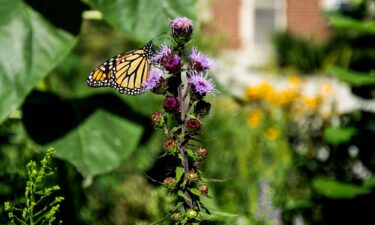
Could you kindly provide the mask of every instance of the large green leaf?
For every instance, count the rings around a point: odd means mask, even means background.
[[[55,142],[49,144],[57,149],[56,156],[68,161],[74,165],[80,173],[86,177],[90,177],[108,172],[119,166],[121,162],[135,150],[143,132],[143,128],[139,125],[133,123],[118,117],[110,113],[98,110],[76,129],[73,130],[65,136]]]
[[[117,29],[125,33],[127,37],[134,40],[146,42],[162,32],[168,32],[168,26],[169,20],[179,16],[185,16],[193,20],[193,21],[197,26],[197,0],[163,0],[159,1],[141,0],[133,1],[135,0],[113,0],[109,1],[105,0],[84,0],[95,9],[100,10],[106,20]]]
[[[351,138],[357,131],[356,128],[352,127],[328,127],[324,129],[324,133],[323,135],[326,141],[327,141],[332,144],[337,145],[339,144],[348,142]]]
[[[366,194],[370,192],[368,189],[358,186],[351,184],[342,183],[331,179],[323,178],[316,178],[318,179],[314,179],[313,184],[314,189],[319,193],[327,197],[337,199],[346,199],[356,197],[356,196]]]
[[[10,112],[16,109],[23,101],[26,96],[39,81],[71,50],[77,40],[74,37],[63,30],[57,29],[46,21],[38,14],[20,0],[2,0],[0,10],[0,50],[0,97],[0,122],[4,120]]]
[[[375,22],[371,21],[364,21],[356,20],[350,17],[344,16],[340,14],[334,13],[327,13],[328,18],[331,25],[336,28],[343,29],[347,29],[355,31],[362,32],[375,35]]]
[[[357,87],[363,86],[366,85],[375,85],[375,74],[374,72],[370,73],[365,73],[347,70],[339,67],[333,66],[329,68],[328,72],[333,75],[337,77],[341,80],[346,82],[352,86]]]

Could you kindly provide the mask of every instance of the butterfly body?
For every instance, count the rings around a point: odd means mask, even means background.
[[[112,87],[118,90],[121,94],[136,95],[140,95],[146,91],[143,85],[147,80],[151,67],[151,59],[154,53],[152,46],[152,42],[148,42],[142,49],[134,50],[122,53],[108,60],[99,66],[94,70],[90,74],[87,79],[88,86],[93,87]]]

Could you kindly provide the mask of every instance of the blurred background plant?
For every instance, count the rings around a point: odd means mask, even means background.
[[[26,164],[27,180],[25,187],[25,194],[24,196],[26,203],[22,205],[16,202],[4,202],[4,208],[12,225],[21,224],[60,224],[63,222],[57,219],[56,215],[60,208],[60,204],[64,199],[64,197],[56,195],[60,189],[59,185],[48,186],[48,178],[54,175],[54,171],[51,167],[52,156],[56,151],[50,147],[40,162],[38,163],[32,160]]]
[[[125,0],[103,1],[90,0],[80,1],[21,1],[1,0],[0,39],[0,109],[0,202],[11,201],[24,202],[25,165],[29,160],[38,158],[38,154],[49,146],[55,146],[57,175],[51,183],[58,184],[65,199],[61,204],[59,218],[66,224],[152,224],[167,216],[172,199],[156,181],[162,182],[166,160],[158,157],[164,141],[162,133],[154,132],[149,123],[149,115],[159,107],[160,98],[148,93],[137,97],[120,95],[110,89],[89,89],[84,82],[91,69],[106,59],[123,51],[140,47],[157,35],[167,30],[166,21],[177,16],[187,16],[199,25],[196,0],[150,2]],[[287,75],[290,68],[297,74],[289,77],[280,85],[268,79],[248,86],[241,98],[233,97],[225,85],[219,86],[220,94],[212,100],[212,112],[205,122],[202,140],[210,153],[202,169],[206,177],[212,198],[205,203],[209,208],[218,208],[223,216],[206,224],[366,224],[372,220],[375,180],[373,173],[375,167],[372,143],[375,119],[367,100],[373,100],[375,78],[373,77],[375,61],[373,2],[369,0],[355,0],[336,10],[325,15],[331,26],[332,38],[325,43],[316,42],[287,33],[278,34],[275,39],[276,71]],[[337,110],[334,95],[337,90],[329,83],[320,86],[315,94],[305,92],[308,77],[298,75],[329,74],[346,82],[357,96],[363,100],[363,109],[342,113]],[[224,34],[214,35],[219,18],[211,22],[203,21],[199,28],[197,46],[216,54],[221,54],[221,44],[230,41]],[[8,224],[2,203],[0,209],[0,224]]]

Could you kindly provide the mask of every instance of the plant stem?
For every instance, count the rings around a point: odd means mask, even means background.
[[[186,114],[184,104],[184,100],[185,100],[184,96],[182,92],[182,83],[181,83],[178,88],[178,97],[180,105],[180,116],[179,125],[181,129],[181,139],[179,140],[179,144],[180,146],[179,151],[181,159],[181,164],[184,169],[184,178],[182,190],[184,193],[186,198],[184,198],[185,204],[185,208],[192,209],[194,206],[192,199],[189,192],[188,191],[186,185],[188,181],[187,176],[187,175],[189,171],[189,164],[186,152],[186,148],[188,141],[187,139],[186,141],[185,130],[185,122]]]

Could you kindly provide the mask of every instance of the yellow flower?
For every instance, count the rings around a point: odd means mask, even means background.
[[[279,92],[275,92],[271,101],[271,103],[282,106],[285,105],[289,104],[296,100],[296,99],[298,96],[298,92],[297,92],[293,90],[287,89]]]
[[[274,94],[274,92],[275,92],[273,88],[269,82],[264,82],[259,85],[259,91],[261,96],[264,100],[269,101],[273,98]]]
[[[266,139],[270,140],[274,140],[278,138],[280,134],[280,129],[274,127],[270,127],[272,128],[268,128],[265,132],[265,135]]]
[[[270,97],[273,93],[273,89],[269,82],[263,82],[257,86],[251,86],[245,89],[245,100],[249,102],[264,100],[269,100]]]
[[[259,96],[260,98],[258,87],[254,86],[249,86],[251,87],[247,87],[245,91],[245,101],[251,102],[259,100]]]
[[[292,74],[294,75],[289,75],[287,78],[289,82],[289,84],[292,88],[296,88],[300,85],[301,81],[301,79],[298,75]]]
[[[253,129],[258,127],[263,117],[263,111],[259,109],[252,109],[254,110],[249,111],[247,119],[248,126]]]
[[[317,108],[320,103],[321,103],[321,98],[318,96],[314,96],[310,97],[308,96],[304,96],[302,100],[305,106],[309,109],[313,109]]]
[[[332,93],[333,89],[332,85],[330,84],[325,84],[322,86],[321,93],[322,91],[322,96],[326,96]]]

